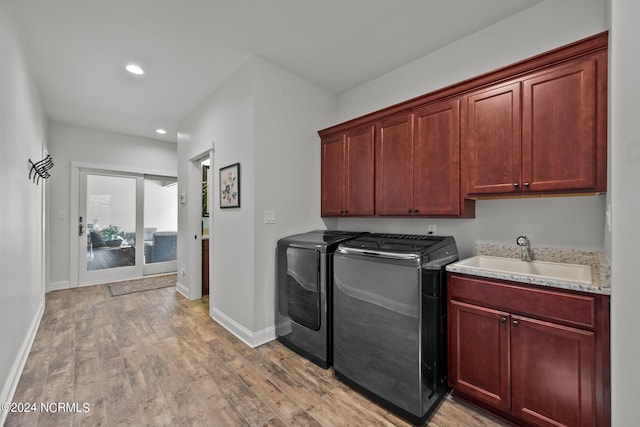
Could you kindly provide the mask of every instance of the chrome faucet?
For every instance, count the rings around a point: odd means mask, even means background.
[[[532,260],[531,257],[531,253],[530,242],[526,235],[519,235],[516,241],[517,245],[521,247],[521,260],[526,262],[530,262]]]

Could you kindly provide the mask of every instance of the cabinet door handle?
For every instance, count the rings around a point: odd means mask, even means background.
[[[412,209],[408,209],[408,213],[412,213],[413,212]]]
[[[516,327],[519,325],[519,321],[518,320],[514,320],[513,322],[513,326]]]
[[[500,320],[501,322],[502,323],[506,323],[507,319],[506,315],[505,317],[504,315],[503,318],[502,316]]]
[[[416,209],[412,212],[417,213],[420,211],[417,209]]]
[[[514,182],[513,185],[513,187],[517,189],[518,187],[519,189],[519,184],[518,182]]]
[[[525,182],[524,185],[525,188],[529,188],[529,183],[527,182]]]

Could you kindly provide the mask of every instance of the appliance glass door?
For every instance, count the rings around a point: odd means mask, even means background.
[[[321,303],[320,302],[321,295],[320,290],[320,254],[317,250],[292,247],[288,247],[286,252],[287,262],[287,304],[288,314],[291,319],[298,324],[314,331],[318,331],[321,325],[320,318]]]

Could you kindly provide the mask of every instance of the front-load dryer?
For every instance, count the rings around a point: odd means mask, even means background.
[[[277,284],[276,331],[278,340],[289,348],[325,369],[332,365],[332,299],[333,277],[333,254],[339,244],[362,234],[353,232],[318,230],[279,239],[277,246]]]

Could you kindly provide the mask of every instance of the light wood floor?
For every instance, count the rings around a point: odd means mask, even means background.
[[[334,378],[331,370],[322,370],[275,341],[252,350],[209,318],[207,301],[187,301],[171,287],[110,298],[106,285],[52,292],[46,296],[46,309],[14,398],[14,402],[61,402],[90,404],[87,413],[9,413],[5,426],[296,426],[407,426],[405,422],[351,390]],[[498,426],[503,425],[448,397],[427,424],[435,426]]]

